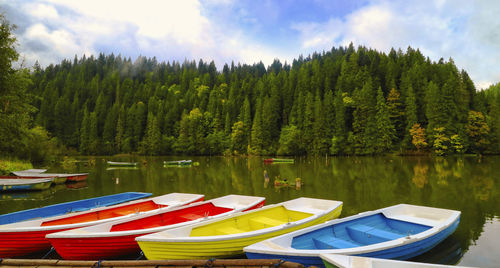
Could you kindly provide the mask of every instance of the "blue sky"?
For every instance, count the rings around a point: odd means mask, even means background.
[[[269,65],[275,58],[289,62],[300,55],[307,55],[315,51],[319,52],[352,42],[355,46],[364,45],[387,53],[392,47],[405,49],[409,46],[419,49],[433,60],[453,58],[458,67],[468,72],[479,89],[500,81],[500,1],[442,0],[366,0],[362,1],[318,0],[305,1],[291,0],[186,0],[172,1],[140,0],[0,0],[0,8],[10,22],[17,25],[18,49],[29,67],[37,60],[43,66],[76,56],[104,53],[114,53],[134,59],[138,56],[156,56],[160,61],[214,60],[218,68],[231,61],[251,64],[261,61]]]

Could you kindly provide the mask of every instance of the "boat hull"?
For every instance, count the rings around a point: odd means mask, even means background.
[[[50,245],[49,241],[44,238],[48,234],[59,231],[63,231],[64,229],[58,230],[43,231],[25,232],[4,232],[0,233],[0,258],[6,258],[22,256],[41,251],[50,249]]]
[[[118,166],[131,167],[136,166],[139,164],[136,162],[115,162],[109,161],[106,163],[110,166]]]
[[[114,258],[139,252],[140,250],[135,238],[141,235],[150,234],[148,233],[143,233],[143,234],[113,237],[96,237],[73,239],[67,238],[50,239],[50,242],[54,248],[56,248],[57,252],[63,259],[70,260],[94,260]]]
[[[381,250],[357,254],[346,254],[349,255],[367,257],[387,259],[406,260],[424,253],[432,249],[453,233],[457,229],[460,219],[460,217],[445,229],[438,233],[422,240],[419,240],[413,243],[403,244],[403,245]],[[287,261],[300,263],[307,267],[313,265],[319,267],[325,267],[324,263],[319,256],[322,250],[318,250],[317,254],[313,256],[283,255],[246,252],[247,257],[250,259],[280,259]],[[340,251],[339,254],[343,254]]]
[[[81,174],[77,175],[74,175],[67,177],[67,181],[70,182],[74,182],[85,181],[87,179],[88,175],[89,174]]]
[[[274,232],[264,233],[253,236],[230,239],[226,239],[222,238],[216,241],[196,242],[165,242],[137,241],[140,247],[144,253],[147,259],[152,260],[177,259],[197,259],[224,258],[243,254],[244,247],[261,241],[273,237],[327,221],[331,219],[336,218],[340,215],[342,207],[341,206],[336,209],[314,220],[288,228],[286,225],[281,229]]]
[[[0,181],[0,192],[19,191],[43,190],[48,189],[52,185],[54,180],[51,178],[49,179],[15,179],[11,180],[11,181],[15,180],[16,182],[11,184],[3,181],[7,181],[8,180]],[[22,182],[25,181],[27,182]]]

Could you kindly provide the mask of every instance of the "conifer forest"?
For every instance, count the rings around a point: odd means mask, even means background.
[[[255,155],[366,155],[396,152],[401,153],[430,152],[439,155],[461,153],[500,153],[500,84],[483,91],[477,90],[466,71],[457,69],[452,59],[434,62],[409,46],[405,52],[393,49],[387,54],[361,46],[356,48],[352,44],[347,47],[340,47],[305,57],[300,56],[290,64],[276,60],[268,67],[261,63],[252,65],[226,64],[219,72],[214,62],[195,61],[173,62],[159,62],[154,58],[140,57],[134,60],[111,54],[77,58],[43,68],[36,66],[31,73],[32,82],[29,92],[35,96],[34,124],[41,126],[65,145],[85,154],[111,154],[136,152],[147,155],[187,154],[194,155],[248,154]]]

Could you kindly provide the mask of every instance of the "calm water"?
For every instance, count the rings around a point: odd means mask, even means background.
[[[203,193],[208,199],[228,194],[265,196],[267,205],[303,196],[344,201],[343,217],[400,203],[406,203],[458,210],[462,212],[460,226],[454,234],[430,252],[413,260],[434,263],[457,264],[465,266],[498,267],[500,263],[500,157],[417,158],[397,157],[299,158],[295,164],[264,164],[260,158],[191,157],[192,161],[198,161],[201,165],[190,167],[163,167],[163,160],[177,160],[182,158],[163,157],[159,158],[107,158],[107,160],[128,161],[139,161],[143,163],[138,169],[109,169],[103,157],[95,157],[89,162],[81,162],[66,170],[61,167],[51,167],[48,172],[90,172],[86,183],[59,185],[43,192],[6,194],[0,195],[0,213],[4,213],[61,202],[128,191],[152,192],[155,196],[171,192]],[[272,184],[277,176],[292,182],[301,177],[302,187],[289,186],[277,187]],[[264,171],[268,173],[270,180],[265,182]]]

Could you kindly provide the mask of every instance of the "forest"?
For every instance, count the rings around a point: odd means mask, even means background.
[[[147,155],[371,155],[388,153],[407,154],[500,154],[500,83],[483,90],[477,90],[466,71],[458,69],[452,59],[435,62],[426,57],[417,49],[392,49],[388,54],[362,46],[334,47],[330,50],[306,56],[299,56],[290,63],[275,61],[267,67],[261,62],[252,65],[236,63],[226,64],[219,71],[215,63],[193,60],[160,62],[156,59],[141,56],[134,60],[115,54],[77,57],[44,67],[37,64],[31,69],[14,69],[10,64],[18,56],[12,45],[15,39],[7,22],[3,21],[2,41],[13,51],[10,56],[1,51],[0,90],[0,152],[22,158],[33,158],[33,147],[43,147],[43,142],[27,142],[26,137],[63,147],[84,155],[109,155],[121,153],[135,153]]]
[[[36,98],[35,124],[42,126],[65,145],[76,149],[83,154],[110,154],[135,152],[147,155],[185,154],[206,155],[235,154],[268,155],[368,155],[393,152],[403,153],[420,152],[432,152],[440,155],[454,153],[500,153],[500,111],[499,84],[485,91],[478,91],[465,70],[459,71],[452,60],[434,62],[409,46],[405,52],[393,49],[387,54],[361,46],[356,48],[351,44],[347,47],[334,47],[330,51],[299,57],[289,64],[276,60],[268,67],[261,63],[251,65],[228,63],[219,72],[213,61],[158,62],[155,58],[140,57],[134,60],[111,54],[77,58],[43,68],[36,66],[31,74],[32,84],[30,91]]]

